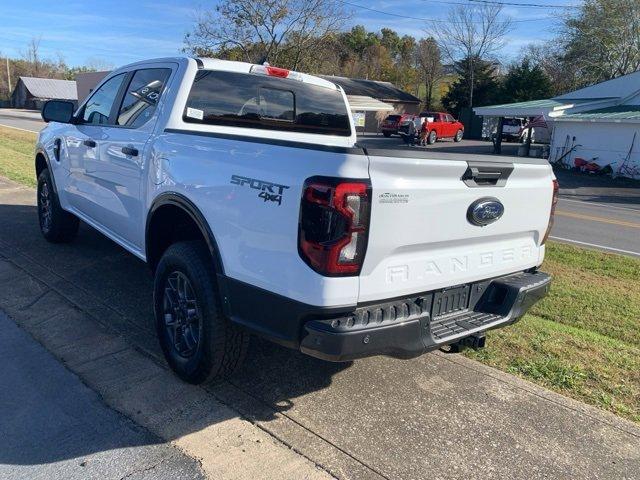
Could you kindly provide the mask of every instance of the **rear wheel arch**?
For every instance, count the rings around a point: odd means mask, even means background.
[[[191,240],[202,240],[207,245],[216,273],[223,274],[224,270],[218,246],[210,227],[204,216],[191,200],[183,195],[176,193],[166,193],[161,195],[154,200],[147,216],[145,234],[146,261],[154,272],[166,248],[177,242]]]

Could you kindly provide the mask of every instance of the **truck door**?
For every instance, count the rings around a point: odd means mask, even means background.
[[[130,72],[119,97],[118,106],[112,122],[103,129],[103,133],[98,142],[100,160],[91,174],[100,186],[103,201],[100,206],[100,223],[127,242],[138,249],[143,247],[143,190],[144,176],[147,169],[144,160],[148,141],[154,130],[157,118],[157,105],[172,73],[172,64],[154,64],[153,68],[143,68]]]
[[[446,138],[451,136],[450,129],[451,131],[451,127],[448,120],[448,115],[444,114],[440,114],[440,124],[441,132],[439,136],[441,138]]]
[[[457,131],[457,127],[456,127],[454,118],[450,115],[448,113],[445,117],[446,123],[445,121],[446,129],[445,136],[448,137],[454,137]]]
[[[69,126],[68,134],[63,138],[66,148],[69,174],[63,188],[66,203],[79,214],[92,220],[98,218],[102,197],[101,186],[92,175],[100,161],[98,143],[104,133],[104,127],[109,123],[111,112],[124,82],[126,74],[119,74],[107,80],[97,89],[80,110],[77,116],[77,124]]]

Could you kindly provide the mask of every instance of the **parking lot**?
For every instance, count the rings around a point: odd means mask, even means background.
[[[327,363],[255,339],[245,366],[234,380],[204,390],[181,383],[167,371],[155,337],[151,307],[152,281],[146,265],[85,225],[73,245],[50,245],[39,236],[33,190],[6,182],[0,194],[0,307],[112,406],[142,426],[200,460],[207,471],[222,476],[242,464],[241,478],[300,478],[301,471],[322,477],[327,474],[345,478],[422,478],[481,477],[506,478],[633,478],[640,469],[637,447],[640,431],[636,425],[457,355],[434,353],[409,361],[378,357],[342,364]],[[84,453],[102,447],[87,442]],[[3,464],[20,460],[5,457]]]

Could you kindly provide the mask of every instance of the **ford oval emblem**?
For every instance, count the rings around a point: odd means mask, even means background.
[[[479,226],[486,226],[500,219],[504,212],[504,206],[497,198],[490,197],[478,199],[470,205],[467,213],[467,217],[470,223]]]

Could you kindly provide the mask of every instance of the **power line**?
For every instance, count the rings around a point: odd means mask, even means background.
[[[380,10],[360,5],[344,0],[337,0],[342,3],[350,6],[377,13],[394,17],[436,23],[452,23],[448,20],[442,20],[419,17],[404,15]],[[512,23],[519,23],[549,20],[557,17],[548,16],[547,17],[533,18],[529,19],[511,20]],[[446,2],[440,2],[443,3],[448,3],[462,5],[469,5],[464,3]],[[475,23],[482,23],[480,22],[472,22]]]
[[[509,2],[494,0],[467,0],[471,2],[494,5],[514,6],[518,7],[537,8],[557,8],[562,9],[577,8],[581,7],[578,5],[551,5],[531,3],[523,3]]]

